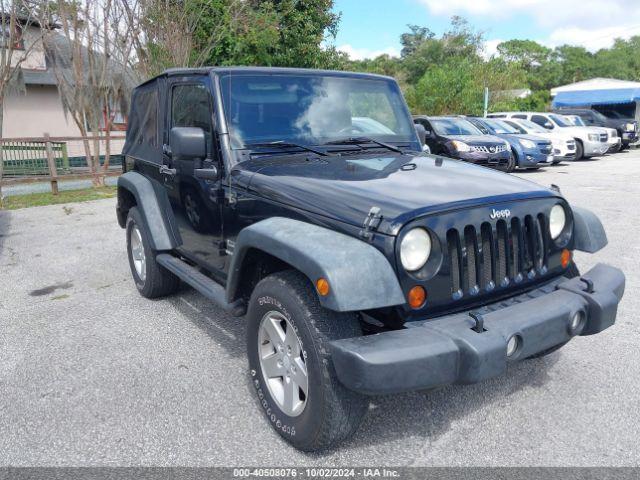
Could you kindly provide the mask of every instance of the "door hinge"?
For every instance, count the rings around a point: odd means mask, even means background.
[[[237,203],[237,193],[232,191],[229,191],[226,195],[226,204],[231,207],[236,205]]]
[[[230,240],[222,240],[217,242],[218,254],[220,256],[228,256],[226,255],[232,256],[234,252],[235,244],[236,243]]]
[[[363,223],[363,228],[360,232],[361,237],[367,240],[371,240],[378,228],[382,221],[383,217],[380,213],[380,208],[373,206],[369,211]]]

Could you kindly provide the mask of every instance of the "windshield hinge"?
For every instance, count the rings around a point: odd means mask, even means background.
[[[363,228],[360,232],[361,237],[367,240],[371,240],[375,232],[381,224],[383,217],[380,213],[380,208],[373,206],[369,211],[363,223]]]

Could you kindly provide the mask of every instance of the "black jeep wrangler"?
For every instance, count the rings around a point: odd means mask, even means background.
[[[622,271],[602,264],[581,275],[572,260],[573,250],[596,252],[607,244],[601,222],[590,211],[570,206],[556,188],[549,189],[513,176],[460,161],[425,154],[399,87],[393,79],[376,75],[293,69],[243,68],[171,69],[134,90],[125,151],[124,173],[118,180],[117,218],[126,233],[130,268],[140,294],[151,299],[173,293],[182,279],[232,315],[247,315],[247,349],[251,382],[260,405],[275,430],[298,449],[315,450],[334,445],[354,433],[368,406],[367,396],[477,382],[504,373],[509,363],[550,353],[576,336],[595,334],[613,325],[625,282]]]

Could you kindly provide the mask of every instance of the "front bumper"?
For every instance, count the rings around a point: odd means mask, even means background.
[[[461,152],[456,151],[451,153],[451,156],[468,162],[484,166],[498,167],[507,165],[511,155],[511,151],[506,151],[494,153],[478,152],[479,151]]]
[[[608,143],[609,146],[608,153],[612,153],[617,152],[621,149],[622,145],[622,139],[619,137],[613,137],[615,138],[610,138],[610,140]]]
[[[479,311],[484,321],[484,331],[478,334],[476,321],[467,312],[407,324],[405,329],[366,336],[338,340],[330,343],[333,361],[338,378],[346,387],[364,394],[383,394],[425,389],[452,384],[468,384],[478,382],[504,373],[509,362],[521,360],[566,342],[575,336],[599,333],[614,324],[618,305],[624,292],[625,280],[623,273],[614,267],[599,264],[579,278],[570,279],[562,278],[531,292]],[[506,357],[507,341],[515,334],[519,337],[519,348],[513,356]],[[571,332],[570,321],[578,311],[584,315],[580,327]]]
[[[584,155],[588,157],[593,156],[601,155],[607,153],[610,145],[606,142],[600,142],[586,141],[583,143],[584,151]]]
[[[551,163],[553,161],[553,157],[552,152],[544,153],[538,149],[524,149],[523,147],[521,158],[519,158],[519,167],[533,167]]]

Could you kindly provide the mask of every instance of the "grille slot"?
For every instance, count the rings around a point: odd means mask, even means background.
[[[473,294],[477,293],[478,279],[477,273],[478,271],[478,249],[475,228],[472,226],[467,226],[464,231],[465,245],[465,253],[463,259],[463,271],[466,271],[465,276],[466,282],[465,286],[467,291]]]
[[[447,233],[447,250],[451,275],[451,290],[454,300],[469,295],[476,295],[481,292],[488,292],[497,287],[506,287],[512,284],[517,284],[545,273],[547,268],[549,241],[547,237],[548,221],[543,213],[535,215],[526,215],[521,218],[515,217],[510,220],[498,219],[494,222],[483,222],[479,227],[468,225],[460,229],[452,228]]]

